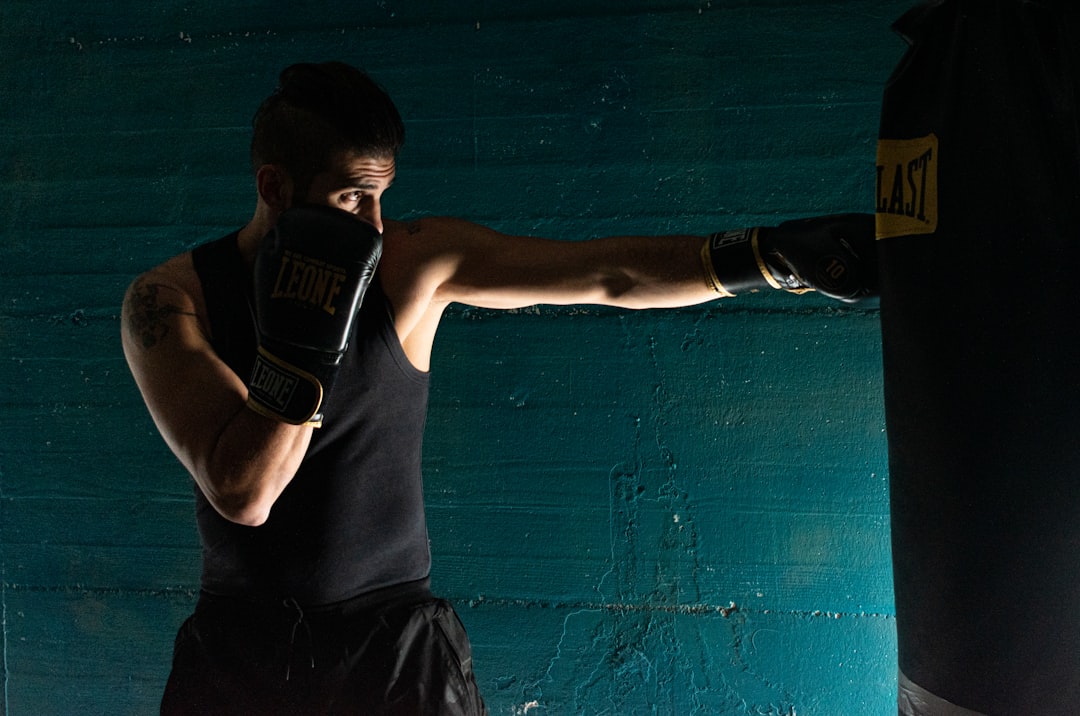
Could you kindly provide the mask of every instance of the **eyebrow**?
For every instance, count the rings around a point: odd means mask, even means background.
[[[380,186],[379,180],[372,178],[370,175],[362,174],[360,175],[345,175],[341,177],[341,184],[363,189],[374,189]],[[384,187],[389,188],[394,182],[393,178]]]

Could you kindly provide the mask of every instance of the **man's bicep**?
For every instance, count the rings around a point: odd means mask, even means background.
[[[437,300],[493,308],[515,308],[541,303],[575,303],[598,299],[602,290],[597,281],[597,266],[586,258],[586,247],[573,242],[503,234],[486,227],[455,219],[434,219],[430,225],[430,235],[424,238],[429,253],[428,260],[419,264],[427,267],[429,277],[436,287],[433,293]]]
[[[129,366],[152,417],[163,437],[180,460],[194,474],[203,467],[213,451],[214,443],[229,417],[241,408],[246,397],[246,386],[214,353],[202,328],[192,299],[169,282],[147,275],[136,280],[127,291],[122,317],[123,347]]]

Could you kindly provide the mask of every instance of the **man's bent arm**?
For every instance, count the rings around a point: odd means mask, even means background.
[[[169,447],[191,474],[211,505],[225,518],[241,524],[258,525],[265,521],[275,500],[294,475],[306,451],[312,427],[289,425],[260,415],[247,407],[247,386],[212,350],[197,312],[196,304],[183,278],[188,272],[181,270],[177,281],[175,266],[183,261],[184,256],[135,280],[127,291],[122,314],[122,338],[125,356],[154,421]]]

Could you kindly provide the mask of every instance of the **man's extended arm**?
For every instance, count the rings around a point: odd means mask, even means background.
[[[804,220],[753,231],[725,232],[708,238],[682,235],[657,237],[624,236],[582,241],[564,241],[504,235],[482,226],[451,218],[428,218],[407,224],[387,223],[387,264],[393,266],[393,277],[409,284],[401,295],[437,303],[457,302],[480,307],[502,309],[541,304],[561,305],[596,304],[636,309],[688,306],[747,291],[775,288],[795,291],[818,290],[841,300],[854,300],[877,291],[872,215],[844,215]]]

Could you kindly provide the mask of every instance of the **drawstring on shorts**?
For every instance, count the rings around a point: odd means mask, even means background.
[[[285,681],[290,680],[291,674],[291,669],[294,658],[294,649],[296,641],[297,630],[302,626],[306,637],[309,661],[309,668],[313,670],[315,666],[313,642],[312,635],[309,623],[305,620],[305,616],[303,611],[299,604],[295,599],[290,597],[283,601],[283,606],[294,609],[297,615],[296,621],[293,624],[291,631],[285,675]]]

